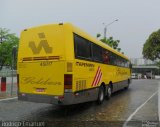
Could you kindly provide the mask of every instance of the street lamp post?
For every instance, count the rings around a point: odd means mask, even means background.
[[[102,23],[105,25],[104,30],[104,39],[106,39],[106,37],[107,27],[117,21],[119,20],[117,19],[113,21],[106,25],[104,24],[106,23]]]

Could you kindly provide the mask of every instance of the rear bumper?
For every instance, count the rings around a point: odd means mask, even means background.
[[[58,103],[58,99],[55,98],[55,96],[43,95],[33,94],[19,93],[18,96],[18,100],[25,101],[33,102],[42,103],[59,104]]]
[[[77,94],[71,93],[64,93],[64,97],[59,98],[59,96],[44,95],[40,94],[36,94],[20,93],[18,95],[18,100],[25,101],[40,103],[46,103],[60,105],[68,105],[81,103],[89,101],[93,101],[97,99],[98,95],[98,90],[96,87],[95,89],[84,91]]]

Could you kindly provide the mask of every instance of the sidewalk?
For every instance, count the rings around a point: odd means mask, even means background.
[[[1,76],[0,79],[0,99],[11,98],[12,97],[16,97],[17,95],[17,78],[15,77],[13,77],[13,86],[12,83],[12,77],[6,77],[6,91],[4,92],[1,91]],[[11,86],[13,88],[11,92]]]

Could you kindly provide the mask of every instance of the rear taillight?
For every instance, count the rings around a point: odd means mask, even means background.
[[[64,77],[64,88],[66,92],[67,90],[65,89],[72,89],[72,74],[65,74]]]

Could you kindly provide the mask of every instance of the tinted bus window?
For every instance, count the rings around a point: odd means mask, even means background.
[[[103,63],[105,64],[109,64],[110,62],[110,52],[108,50],[104,49],[103,50]]]
[[[93,43],[92,45],[92,49],[93,59],[95,61],[102,62],[102,48],[99,46]]]
[[[92,59],[91,58],[91,43],[87,40],[83,38],[78,35],[74,34],[74,38],[75,50],[75,54],[76,58]]]
[[[113,65],[117,65],[117,58],[115,54],[111,52],[110,53],[110,64]]]

